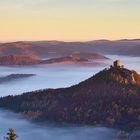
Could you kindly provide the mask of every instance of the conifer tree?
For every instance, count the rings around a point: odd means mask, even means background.
[[[7,132],[7,136],[3,139],[8,140],[16,140],[17,136],[17,133],[16,135],[13,128],[10,128],[8,134]]]

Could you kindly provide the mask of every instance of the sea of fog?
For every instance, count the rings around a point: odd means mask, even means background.
[[[133,69],[140,73],[140,57],[131,57],[112,55],[106,55],[111,59],[105,61],[103,62],[107,64],[105,66],[87,67],[82,66],[78,67],[70,66],[48,65],[25,66],[5,67],[0,67],[0,76],[5,76],[11,74],[36,74],[36,76],[31,77],[7,82],[0,85],[0,96],[14,95],[29,91],[37,90],[47,88],[57,88],[70,86],[78,83],[90,77],[101,70],[110,66],[115,59],[120,59],[126,68]],[[0,110],[0,139],[2,139],[6,133],[9,127],[13,127],[19,136],[18,140],[39,140],[37,139],[44,140],[99,140],[121,140],[117,137],[119,132],[116,130],[109,128],[96,127],[86,126],[59,126],[47,124],[45,125],[38,124],[34,124],[26,120],[19,115],[13,113],[9,111]]]
[[[7,133],[9,127],[13,127],[18,135],[19,136],[17,140],[113,140],[115,137],[116,139],[118,134],[117,130],[104,128],[97,127],[83,126],[60,126],[53,124],[39,125],[31,123],[21,117],[21,116],[8,111],[2,110],[0,110],[0,139],[1,139],[6,135],[6,131]]]

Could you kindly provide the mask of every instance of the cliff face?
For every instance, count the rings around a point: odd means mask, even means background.
[[[22,95],[5,97],[0,99],[0,107],[2,107],[23,113],[35,119],[42,121],[50,120],[51,121],[64,122],[73,123],[88,124],[92,125],[99,124],[111,127],[117,127],[121,129],[130,130],[138,129],[140,126],[140,81],[140,75],[133,71],[127,69],[121,68],[109,68],[111,69],[106,69],[98,73],[92,77],[74,86],[68,88],[58,89],[47,89],[33,92],[25,93]]]
[[[115,67],[110,68],[107,72],[106,70],[104,74],[108,76],[107,77],[113,80],[123,84],[127,84],[127,85],[129,84],[140,86],[140,76],[136,71],[132,70],[133,71],[123,68],[113,68]]]

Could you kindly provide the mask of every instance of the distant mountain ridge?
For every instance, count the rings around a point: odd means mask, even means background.
[[[0,44],[0,65],[23,65],[42,64],[47,64],[65,62],[83,62],[83,60],[88,61],[92,59],[93,61],[97,59],[104,60],[108,58],[100,54],[93,51],[83,51],[79,49],[79,50],[70,47],[69,50],[64,44],[64,47],[57,46],[60,42],[54,41],[55,42],[49,41],[48,40],[47,45],[43,46],[39,45],[40,44],[35,44],[27,42],[18,42],[6,43]],[[65,43],[63,42],[61,42],[61,43]],[[48,59],[50,60],[45,60]],[[79,47],[78,45],[77,47]]]
[[[97,59],[105,59],[106,57],[93,51],[91,52],[87,50],[88,51],[83,51],[79,49],[78,50],[74,47],[70,48],[65,47],[65,46],[65,43],[61,42],[62,44],[59,44],[60,42],[56,43],[54,42],[49,41],[44,43],[46,44],[44,45],[43,46],[41,42],[40,44],[36,43],[35,44],[32,42],[16,42],[6,43],[0,44],[0,56],[18,55],[30,56],[38,58],[50,58],[63,57],[70,56],[81,57],[86,59],[90,58]],[[76,44],[78,48],[79,48],[78,44]],[[75,53],[76,52],[78,53]]]
[[[136,56],[140,56],[140,39],[124,39],[120,40],[113,41],[107,40],[99,40],[83,42],[69,42],[59,41],[53,40],[55,41],[25,41],[6,43],[1,43],[0,46],[0,54],[1,56],[6,55],[30,55],[42,58],[50,57],[49,58],[59,57],[63,57],[73,55],[77,55],[77,57],[88,58],[86,59],[91,58],[91,55],[93,55],[92,59],[93,58],[99,57],[97,58],[104,58],[104,56],[100,54],[108,54],[125,55]],[[79,52],[79,54],[75,54],[74,52]]]
[[[0,56],[0,66],[4,66],[19,65],[32,65],[47,64],[60,64],[58,63],[68,64],[69,62],[74,64],[76,63],[80,64],[85,65],[85,64],[92,65],[92,66],[96,64],[97,65],[102,64],[104,64],[100,62],[100,63],[93,60],[91,63],[88,59],[77,57],[72,56],[62,57],[55,58],[45,59],[40,59],[35,57],[23,55],[10,55],[8,56]]]
[[[136,56],[140,56],[140,39],[130,39],[114,40],[114,41],[102,39],[103,40],[96,40],[84,42],[69,42],[55,41],[55,45],[56,44],[55,46],[50,45],[54,42],[52,41],[43,41],[29,42],[36,45],[49,47],[49,45],[52,46],[52,49],[56,49],[55,48],[56,45],[58,50],[59,46],[62,50],[68,51],[66,50],[79,50],[83,51],[96,52],[102,54],[108,54],[125,55]]]
[[[88,59],[84,59],[77,57],[61,57],[59,58],[54,58],[46,60],[41,61],[40,63],[43,64],[48,64],[59,63],[72,62],[88,62]]]
[[[41,60],[35,58],[31,56],[17,55],[10,55],[8,56],[0,56],[0,65],[28,65],[39,64]]]
[[[95,125],[99,124],[105,126],[119,128],[127,131],[131,130],[140,129],[140,76],[137,72],[129,70],[124,68],[114,66],[108,69],[105,69],[88,79],[78,84],[71,87],[66,88],[54,89],[47,89],[31,92],[25,93],[21,95],[13,96],[9,96],[0,98],[0,107],[1,107],[25,114],[26,115],[33,120],[46,121],[65,122],[70,123]]]

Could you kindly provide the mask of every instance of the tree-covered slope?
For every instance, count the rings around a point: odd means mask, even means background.
[[[116,68],[112,68],[103,70],[92,77],[74,86],[66,88],[56,89],[48,89],[26,93],[16,96],[8,96],[0,99],[0,106],[18,112],[23,113],[27,115],[31,118],[37,120],[44,121],[48,121],[48,120],[52,121],[73,123],[88,124],[92,125],[99,124],[111,127],[116,127],[129,130],[136,129],[140,129],[140,75],[133,71],[123,68]]]

